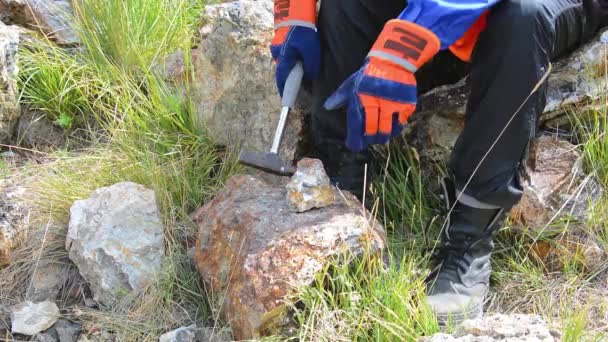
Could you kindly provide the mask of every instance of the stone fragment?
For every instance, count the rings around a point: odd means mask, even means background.
[[[47,301],[48,302],[35,303],[28,301],[16,305],[12,308],[11,315],[12,333],[32,336],[48,329],[59,319],[60,315],[59,309],[55,303]]]
[[[604,71],[606,56],[606,44],[602,42],[602,37],[608,38],[608,30],[605,30],[592,41],[553,65],[553,69],[548,82],[547,103],[541,118],[542,128],[562,129],[571,125],[567,113],[576,106],[578,112],[584,112],[603,102],[597,100],[602,98],[605,91],[604,77],[599,77]],[[466,78],[454,84],[438,87],[422,95],[418,101],[417,112],[412,118],[409,129],[405,131],[408,139],[418,150],[421,156],[428,157],[434,160],[445,160],[452,148],[464,124],[464,115],[470,87],[470,79]]]
[[[60,319],[53,327],[56,332],[58,336],[59,342],[75,342],[77,341],[81,331],[81,325],[64,319]]]
[[[273,0],[238,0],[226,3],[208,5],[205,10],[206,25],[200,29],[201,39],[198,47],[193,50],[191,60],[195,71],[191,73],[189,98],[197,109],[200,123],[214,138],[219,144],[242,147],[249,151],[266,151],[270,148],[279,117],[281,107],[274,77],[274,62],[269,49],[274,29]],[[304,123],[304,110],[296,109],[291,112],[281,146],[281,157],[292,161],[301,136]],[[173,73],[169,76],[173,80],[190,78]],[[167,68],[173,71],[186,70],[172,64]],[[305,98],[301,96],[302,102],[296,107],[306,108]],[[168,63],[179,60],[179,51],[177,56]]]
[[[70,258],[78,268],[84,279],[90,284],[94,300],[108,307],[124,295],[143,288],[153,283],[161,265],[161,259],[164,253],[163,227],[154,192],[140,185],[127,182],[96,190],[88,199],[76,201],[70,211],[70,220],[66,246]]]
[[[442,333],[433,336],[420,339],[423,342],[510,342],[552,342],[557,340],[552,334],[546,322],[538,316],[532,315],[515,314],[510,315],[497,314],[479,319],[465,321],[462,326],[457,329],[456,333],[451,335]]]
[[[334,204],[335,198],[330,182],[330,180],[325,171],[323,164],[320,160],[305,158],[298,162],[297,167],[297,171],[286,186],[287,192],[287,200],[290,210],[297,212],[304,212],[316,208],[321,208]]]
[[[18,88],[18,63],[17,54],[20,41],[20,30],[13,26],[7,26],[0,21],[0,119],[0,143],[8,143],[13,135],[15,126],[20,115],[21,111],[18,99],[19,95]],[[1,5],[0,7],[0,13],[2,13]]]
[[[182,327],[172,331],[164,334],[159,337],[159,342],[195,342],[196,333],[195,335],[196,327],[194,326],[190,326],[188,327]]]
[[[67,0],[0,0],[0,21],[9,24],[17,25],[41,32],[59,45],[73,45],[78,43],[78,38],[72,27],[74,21],[71,1]]]
[[[63,286],[68,281],[69,271],[69,266],[60,262],[50,262],[45,260],[36,268],[36,272],[32,275],[31,284],[26,295],[26,299],[35,302],[50,300],[55,300]]]
[[[60,342],[56,332],[52,329],[50,329],[46,331],[35,335],[34,341],[38,342]]]
[[[521,202],[512,211],[510,217],[516,226],[525,227],[538,231],[545,230],[550,227],[549,223],[566,218],[575,219],[570,223],[572,230],[577,222],[584,223],[591,208],[601,200],[603,192],[601,186],[592,178],[585,176],[582,170],[582,160],[575,146],[569,142],[548,136],[542,136],[531,145],[529,158],[526,165],[526,175],[523,179],[524,195]],[[563,230],[563,224],[558,228]]]
[[[286,190],[282,187],[274,187],[252,176],[238,175],[230,179],[225,187],[215,198],[193,214],[193,219],[199,228],[195,259],[200,274],[209,285],[212,293],[222,294],[224,320],[231,325],[236,340],[251,339],[272,333],[286,326],[290,320],[286,301],[296,290],[313,282],[317,273],[322,270],[330,261],[344,254],[360,255],[366,252],[376,253],[386,248],[386,234],[383,227],[366,212],[354,196],[348,193],[338,197],[334,205],[305,213],[293,213],[285,202]]]

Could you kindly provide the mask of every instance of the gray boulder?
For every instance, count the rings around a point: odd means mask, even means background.
[[[473,320],[465,321],[455,334],[450,335],[441,333],[433,336],[421,339],[420,342],[552,342],[557,340],[553,335],[545,322],[539,316],[518,314],[510,315],[497,314],[492,316]]]
[[[78,43],[77,35],[71,26],[74,20],[72,7],[70,0],[0,0],[0,21],[8,24],[12,24],[39,31],[44,34],[59,45],[73,45]]]
[[[16,305],[12,308],[11,317],[12,333],[32,336],[48,329],[56,323],[60,316],[59,309],[55,303],[47,301],[48,302],[35,303],[27,301]]]
[[[273,33],[273,0],[240,0],[232,2],[207,6],[205,14],[208,23],[200,30],[201,38],[199,46],[192,51],[192,63],[194,67],[190,87],[190,98],[197,109],[200,125],[208,129],[218,143],[230,146],[241,146],[247,150],[260,151],[269,150],[278,121],[280,109],[280,101],[274,79],[274,64],[269,48]],[[282,144],[281,155],[292,160],[301,138],[305,113],[301,110],[292,110]],[[171,65],[170,70],[185,70]],[[298,106],[305,107],[305,103]]]
[[[77,201],[71,207],[69,229],[65,247],[69,252],[69,257],[78,268],[84,279],[90,284],[94,300],[109,307],[124,295],[143,288],[153,283],[161,265],[161,260],[164,253],[163,227],[154,192],[134,183],[127,182],[96,190],[88,199]]]

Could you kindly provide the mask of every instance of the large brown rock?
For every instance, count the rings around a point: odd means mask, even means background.
[[[575,145],[563,140],[548,135],[535,140],[531,146],[529,158],[526,165],[526,172],[523,178],[523,184],[525,191],[522,200],[511,212],[511,218],[514,224],[539,231],[547,231],[551,226],[552,222],[563,222],[569,218],[571,227],[584,222],[588,216],[590,209],[601,200],[603,192],[601,187],[594,178],[586,176],[582,169],[582,159]],[[557,230],[563,230],[564,225],[560,224]]]
[[[274,79],[274,64],[269,48],[273,33],[273,0],[240,0],[232,2],[207,6],[205,14],[208,23],[200,30],[202,36],[199,46],[192,51],[192,62],[194,69],[190,83],[190,99],[197,109],[200,125],[208,129],[218,143],[230,146],[239,146],[254,151],[262,151],[269,150],[279,117],[280,101]],[[284,158],[293,159],[300,140],[304,114],[302,110],[292,110],[282,144],[281,153]],[[185,70],[179,67],[179,54],[169,59],[168,71],[173,73]],[[173,75],[169,78],[179,79],[179,76]]]
[[[288,309],[285,300],[297,289],[312,283],[316,275],[331,260],[346,253],[359,255],[367,251],[374,253],[386,247],[386,236],[383,227],[366,213],[355,197],[347,193],[336,196],[337,201],[334,205],[304,213],[295,213],[289,210],[286,200],[286,190],[282,187],[274,187],[252,176],[238,175],[230,179],[225,188],[210,202],[193,214],[193,220],[200,227],[195,255],[196,264],[203,278],[211,286],[209,291],[221,297],[224,318],[232,327],[236,339],[251,339],[270,333],[286,324]]]
[[[606,60],[606,45],[602,40],[608,40],[608,30],[566,58],[553,64],[553,69],[548,82],[547,103],[541,118],[542,127],[557,128],[563,128],[569,126],[567,112],[575,106],[579,112],[594,108],[595,104],[604,102],[596,101],[602,97],[605,87],[600,86],[605,78],[597,76],[604,72]],[[444,159],[453,146],[464,125],[465,108],[470,88],[470,81],[466,78],[455,84],[438,87],[428,92],[419,98],[417,112],[412,118],[413,122],[408,129],[409,139],[418,149],[421,155],[436,160]]]

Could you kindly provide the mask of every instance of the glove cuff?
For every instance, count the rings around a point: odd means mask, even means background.
[[[367,56],[386,60],[407,70],[414,73],[423,65],[435,56],[439,52],[441,44],[439,38],[431,31],[423,27],[412,22],[398,19],[394,19],[387,22],[384,28],[370,52]]]
[[[316,29],[316,0],[274,0],[274,6],[275,30],[285,27],[294,26],[301,26]]]

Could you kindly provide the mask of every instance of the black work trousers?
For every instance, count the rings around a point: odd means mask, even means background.
[[[480,37],[473,54],[470,75],[472,88],[467,105],[465,126],[451,155],[449,166],[459,189],[483,202],[509,208],[520,200],[522,192],[518,179],[518,170],[529,142],[535,135],[538,118],[545,105],[545,85],[526,101],[532,91],[546,73],[550,61],[574,49],[583,42],[585,19],[583,0],[504,0],[490,10],[487,27]],[[339,86],[342,82],[361,67],[369,50],[387,21],[397,16],[406,6],[405,0],[323,0],[319,16],[319,29],[322,47],[322,75],[313,85],[313,110],[312,121],[313,141],[316,146],[331,144],[343,144],[346,136],[346,110],[325,111],[322,104]],[[523,103],[523,107],[508,126],[507,124]],[[441,63],[430,63],[431,68],[442,68]],[[487,151],[495,144],[483,162]],[[507,127],[502,136],[498,139],[505,126]],[[431,74],[439,74],[435,69]],[[419,84],[426,81],[419,79]]]

